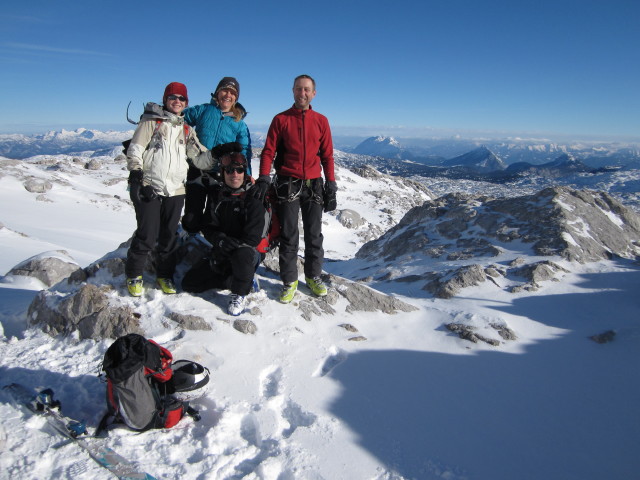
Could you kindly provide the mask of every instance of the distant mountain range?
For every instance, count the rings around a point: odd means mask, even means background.
[[[0,135],[0,156],[15,159],[22,159],[38,155],[49,155],[64,154],[73,155],[92,150],[96,155],[105,154],[116,147],[120,147],[122,141],[131,138],[133,131],[112,131],[104,132],[81,128],[74,131],[53,131],[38,135],[6,134]]]
[[[491,152],[498,160],[506,165],[525,162],[533,165],[550,163],[566,153],[580,159],[587,165],[594,168],[609,166],[621,167],[634,162],[640,162],[640,146],[632,144],[575,142],[568,144],[561,144],[536,140],[519,139],[515,140],[473,140],[456,138],[444,139],[406,139],[410,144],[405,145],[393,137],[378,136],[368,138],[352,149],[346,149],[347,152],[399,160],[406,160],[430,166],[448,166],[460,165],[460,161],[475,163],[468,158],[460,159],[467,153],[483,148]]]
[[[344,161],[349,164],[369,164],[386,173],[398,176],[439,176],[451,178],[464,178],[502,182],[525,175],[537,174],[554,177],[572,173],[596,171],[602,168],[640,168],[640,146],[631,144],[601,143],[583,143],[559,144],[528,140],[498,141],[488,140],[484,143],[474,140],[456,138],[444,139],[413,139],[411,145],[405,146],[396,138],[385,136],[378,136],[365,139],[354,148],[345,148],[345,152],[350,153]],[[54,131],[39,135],[24,135],[20,134],[0,135],[0,156],[16,159],[22,159],[39,155],[54,155],[58,154],[79,155],[90,151],[92,156],[109,155],[116,156],[121,150],[121,142],[131,137],[134,131],[111,131],[105,132],[81,128],[74,131]],[[254,132],[253,145],[257,147],[262,144],[263,138],[259,132]],[[340,151],[341,145],[337,141],[334,146]]]

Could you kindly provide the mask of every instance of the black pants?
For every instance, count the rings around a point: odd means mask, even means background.
[[[182,281],[182,289],[187,292],[198,293],[211,289],[230,289],[232,293],[240,295],[248,295],[251,289],[253,278],[261,259],[260,254],[252,247],[242,246],[234,250],[228,258],[215,254],[203,259],[188,271]]]
[[[288,201],[279,197],[278,212],[281,229],[280,235],[279,254],[280,275],[283,283],[291,283],[298,279],[297,260],[299,244],[298,212],[301,212],[303,227],[305,248],[304,253],[304,276],[313,278],[319,276],[322,271],[324,252],[323,248],[322,221],[323,206],[322,201],[322,192],[323,184],[322,179],[315,179],[310,181],[305,181],[299,195],[295,199]]]
[[[201,229],[202,221],[208,195],[213,186],[217,183],[216,179],[207,173],[203,173],[194,167],[190,165],[186,188],[185,210],[182,219],[182,228],[189,233],[198,233]]]
[[[156,273],[157,277],[172,278],[176,267],[176,252],[178,241],[177,229],[185,198],[184,194],[170,197],[160,196],[150,202],[142,201],[134,205],[136,213],[137,227],[127,254],[125,273],[128,279],[142,275],[148,254],[155,248],[157,256]]]

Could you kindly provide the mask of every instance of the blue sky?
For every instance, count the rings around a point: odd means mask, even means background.
[[[292,105],[291,80],[301,72],[314,76],[318,84],[314,107],[328,117],[335,131],[369,134],[392,133],[399,137],[478,132],[496,135],[524,135],[613,136],[640,139],[640,1],[544,0],[336,1],[309,2],[279,1],[212,2],[122,1],[101,2],[75,1],[54,2],[37,0],[4,4],[0,17],[0,88],[6,93],[0,121],[0,133],[26,133],[81,127],[124,130],[132,127],[125,120],[126,105],[132,100],[132,117],[137,119],[144,101],[160,101],[165,84],[175,80],[187,84],[192,105],[207,102],[221,76],[235,76],[241,84],[240,100],[249,112],[246,122],[255,129],[266,128],[273,116]]]

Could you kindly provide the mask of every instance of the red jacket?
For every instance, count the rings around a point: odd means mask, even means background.
[[[321,177],[323,170],[326,181],[335,181],[332,137],[329,124],[326,117],[312,110],[310,105],[309,110],[300,110],[293,107],[275,116],[270,126],[261,156],[259,175],[270,175],[272,164],[275,158],[275,169],[277,174],[303,179],[313,179]]]

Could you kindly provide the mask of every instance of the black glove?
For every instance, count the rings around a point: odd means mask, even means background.
[[[157,198],[159,196],[158,195],[154,188],[150,185],[145,185],[140,188],[140,196],[145,202],[149,202]]]
[[[233,237],[228,236],[224,234],[219,234],[217,240],[217,246],[221,252],[225,254],[225,255],[229,255],[236,249],[240,246],[240,241]]]
[[[255,198],[263,201],[266,194],[269,188],[271,181],[270,175],[260,175],[258,179],[254,185],[250,188],[249,194]]]
[[[137,170],[132,170],[130,171],[128,181],[130,185],[134,184],[135,183],[142,185],[143,179],[143,171],[139,169]]]
[[[242,152],[243,148],[241,144],[237,142],[231,142],[227,143],[218,145],[211,149],[211,154],[213,158],[219,158],[226,154],[234,152]]]
[[[337,201],[336,197],[337,189],[337,185],[335,181],[326,181],[324,188],[324,212],[328,212],[333,211],[337,208]]]
[[[134,205],[138,204],[142,201],[140,191],[142,187],[143,175],[143,170],[132,170],[130,172],[128,181],[129,185],[129,191],[131,200]]]

